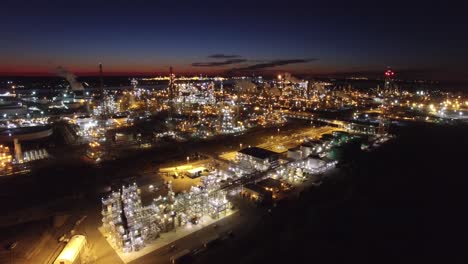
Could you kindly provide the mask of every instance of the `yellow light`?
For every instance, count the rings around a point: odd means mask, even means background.
[[[80,252],[86,244],[86,240],[85,236],[81,235],[74,235],[70,240],[57,258],[54,262],[54,264],[63,263],[74,263],[74,262],[77,258]]]

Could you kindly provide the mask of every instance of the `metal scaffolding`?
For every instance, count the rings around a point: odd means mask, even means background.
[[[189,223],[194,224],[198,224],[199,220],[204,216],[209,216],[215,219],[226,213],[230,205],[229,201],[226,198],[226,191],[219,189],[219,183],[220,179],[218,174],[211,174],[207,176],[203,176],[201,186],[196,187],[192,186],[190,191],[182,193],[176,196],[172,190],[170,183],[167,184],[168,191],[166,196],[160,196],[156,198],[147,206],[143,206],[141,201],[140,192],[136,184],[128,186],[123,186],[120,190],[112,192],[108,197],[102,199],[103,211],[102,209],[104,231],[109,234],[111,242],[119,249],[125,252],[137,251],[153,240],[158,238],[161,232],[168,232],[178,227]]]

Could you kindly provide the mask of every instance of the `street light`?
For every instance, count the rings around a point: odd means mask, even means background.
[[[189,162],[190,158],[191,157],[187,156],[187,165]]]
[[[242,148],[242,143],[239,144],[240,148],[241,150]]]

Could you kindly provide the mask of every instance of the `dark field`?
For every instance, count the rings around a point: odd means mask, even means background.
[[[271,216],[267,215],[246,237],[239,237],[225,243],[197,258],[195,263],[400,263],[467,263],[466,248],[468,244],[467,211],[467,167],[468,126],[446,127],[423,124],[411,127],[402,127],[395,129],[398,139],[371,153],[362,153],[354,157],[350,165],[343,168],[342,177],[336,177],[329,180],[319,188],[303,193],[297,200],[287,201],[272,209]]]

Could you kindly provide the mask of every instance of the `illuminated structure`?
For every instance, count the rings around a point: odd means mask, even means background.
[[[49,156],[49,155],[46,149],[35,149],[37,150],[33,150],[25,151],[23,155],[23,161],[26,162],[34,161],[48,158]]]
[[[60,254],[54,262],[54,264],[67,264],[82,263],[81,258],[83,253],[86,248],[86,237],[82,235],[74,235],[69,241]]]
[[[383,100],[382,109],[382,115],[379,117],[379,121],[378,134],[383,135],[387,133],[388,127],[388,121],[385,116],[389,106],[388,103],[388,98],[384,98]],[[389,68],[384,72],[385,78],[385,84],[384,82],[385,93],[389,93],[392,91],[394,84],[394,77],[395,73]]]
[[[221,124],[221,133],[229,133],[233,131],[235,125],[235,121],[232,116],[231,111],[229,107],[228,107],[225,106],[221,108],[221,113],[222,117]]]
[[[226,134],[238,132],[243,130],[243,127],[237,125],[235,115],[230,106],[226,105],[223,105],[219,111],[220,119],[220,128],[219,132],[223,134]]]
[[[220,186],[218,181],[218,177],[215,173],[201,178],[202,185],[198,187],[192,186],[189,192],[184,192],[176,197],[175,207],[179,213],[179,219],[181,224],[185,224],[189,222],[196,224],[202,216],[207,215],[215,219],[219,217],[221,214],[225,213],[228,208],[230,203],[226,198],[226,192],[222,190],[219,190]]]
[[[0,146],[0,174],[4,174],[9,172],[12,168],[12,155],[11,155],[9,147],[1,145]]]
[[[331,168],[335,167],[338,161],[326,161],[319,159],[307,157],[307,158],[296,160],[287,164],[279,167],[274,171],[270,173],[270,176],[276,179],[280,179],[290,183],[301,182],[307,179],[310,175],[316,175],[322,173]]]
[[[135,183],[127,187],[122,187],[122,189],[117,192],[113,192],[106,198],[102,200],[103,208],[102,212],[104,228],[111,236],[111,242],[118,248],[126,252],[137,250],[143,247],[146,236],[143,232],[143,221],[145,218],[143,215],[144,211],[141,203],[140,192]]]
[[[102,215],[103,227],[106,233],[110,235],[110,240],[114,247],[125,252],[137,251],[159,236],[161,232],[167,232],[189,223],[196,224],[203,216],[207,215],[213,218],[217,218],[229,208],[230,204],[226,198],[226,191],[220,190],[216,175],[202,176],[202,185],[197,187],[192,186],[189,192],[184,192],[176,196],[172,190],[170,183],[167,184],[167,192],[166,196],[160,196],[156,198],[147,206],[143,206],[141,202],[140,191],[136,184],[125,187],[118,191],[113,192],[107,197],[102,199]]]
[[[386,92],[387,92],[393,89],[394,87],[394,80],[395,72],[390,69],[392,68],[388,67],[384,74],[385,75],[385,79],[384,88]]]
[[[16,138],[15,137],[14,142],[15,158],[17,163],[23,163],[23,155],[22,151],[21,146],[18,139]]]
[[[276,167],[278,164],[278,157],[279,159],[278,153],[272,152],[272,151],[257,147],[248,147],[250,148],[245,148],[237,152],[237,156],[236,157],[239,162],[246,162],[256,169],[256,170],[263,171],[267,170],[272,167]]]
[[[102,99],[94,110],[94,115],[98,116],[105,120],[116,113],[117,113],[117,105],[116,105],[114,96],[111,94],[109,94],[107,90],[104,90]]]
[[[170,67],[169,78],[168,90],[169,100],[168,98],[169,106],[169,119],[171,120],[173,116],[175,109],[175,98],[178,94],[177,87],[175,84],[175,73],[174,75],[172,66]]]
[[[247,184],[242,187],[242,196],[247,197],[251,200],[258,203],[267,203],[271,202],[272,198],[272,192],[252,183],[248,184]]]
[[[138,84],[138,82],[134,77],[130,82],[130,83],[134,90],[137,86]]]

